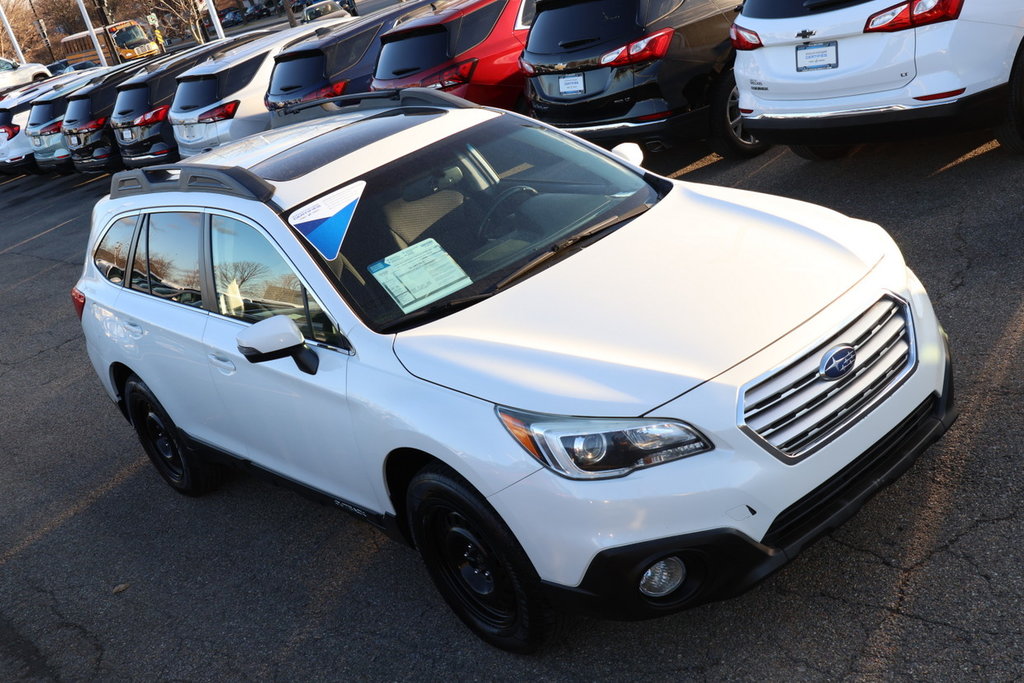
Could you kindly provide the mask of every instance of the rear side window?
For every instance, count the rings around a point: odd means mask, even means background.
[[[747,17],[769,19],[799,17],[826,11],[831,11],[868,3],[874,0],[747,0],[743,4],[742,15]]]
[[[269,54],[265,52],[242,63],[232,67],[225,72],[221,72],[217,75],[220,82],[220,92],[222,98],[249,85],[256,73]]]
[[[325,59],[323,53],[318,51],[309,53],[300,53],[297,57],[277,62],[273,71],[268,93],[275,96],[284,95],[323,82],[326,76],[325,71]]]
[[[277,315],[285,315],[293,320],[306,338],[336,344],[340,336],[333,324],[318,303],[310,294],[289,264],[262,234],[250,225],[231,218],[215,215],[211,219],[213,269],[218,313],[248,322],[256,322]]]
[[[190,212],[151,213],[146,228],[140,236],[132,270],[131,287],[159,297],[194,307],[202,307],[199,249],[202,226],[202,214]]]
[[[327,68],[331,71],[329,75],[336,74],[355,65],[361,59],[376,37],[383,24],[376,24],[368,29],[344,39],[326,49],[328,54]]]
[[[125,275],[131,244],[137,221],[136,215],[119,219],[112,224],[100,242],[94,254],[94,263],[104,277],[115,284],[122,284]]]
[[[527,50],[539,54],[555,54],[610,42],[625,43],[637,37],[642,30],[641,20],[639,16],[641,3],[634,0],[591,0],[560,2],[556,0],[541,5],[528,37]]]
[[[174,109],[181,111],[190,111],[216,103],[218,99],[218,85],[216,77],[211,76],[182,81],[177,89],[173,105]]]
[[[507,4],[508,0],[497,0],[457,20],[452,22],[449,29],[452,41],[452,54],[457,55],[463,53],[484,41],[493,29],[502,11]]]
[[[403,34],[383,44],[375,76],[380,79],[401,78],[442,64],[451,58],[448,51],[448,34],[444,26],[434,26],[430,30]]]

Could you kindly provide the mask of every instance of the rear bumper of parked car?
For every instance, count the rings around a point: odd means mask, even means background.
[[[10,175],[17,175],[27,172],[36,172],[38,168],[33,154],[29,153],[21,156],[15,156],[0,160],[0,173]]]
[[[561,129],[600,145],[610,147],[622,142],[635,142],[654,148],[668,146],[680,141],[706,137],[708,130],[708,111],[706,107],[698,110],[666,115],[666,117],[654,120],[627,120],[589,124],[583,123],[550,123]]]
[[[954,100],[935,103],[919,102],[909,98],[893,99],[887,102],[827,101],[769,102],[756,99],[741,101],[741,108],[753,107],[753,114],[744,117],[745,127],[763,141],[776,144],[845,144],[884,141],[936,134],[947,134],[961,130],[997,125],[1006,110],[1008,87],[1004,85]]]

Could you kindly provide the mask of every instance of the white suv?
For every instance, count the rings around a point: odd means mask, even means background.
[[[220,145],[268,129],[271,117],[263,100],[274,65],[274,58],[281,50],[335,24],[352,19],[348,17],[343,19],[326,19],[309,26],[301,26],[276,32],[221,53],[215,58],[198,65],[178,76],[178,85],[168,115],[181,157],[191,156]]]
[[[795,152],[810,159],[841,156],[850,144],[925,133],[947,132],[962,127],[997,127],[998,140],[1014,151],[1024,152],[1024,4],[1017,1],[995,0],[746,0],[731,33],[737,52],[735,72],[740,94],[739,106],[749,130],[765,141],[796,145]]]
[[[245,462],[368,521],[418,548],[438,589],[460,618],[487,642],[525,652],[541,643],[555,606],[630,618],[654,617],[740,592],[778,568],[814,539],[852,515],[871,494],[901,474],[953,421],[951,357],[925,290],[881,227],[794,200],[665,179],[545,124],[427,90],[343,96],[337,115],[270,131],[176,165],[118,173],[94,212],[84,271],[73,292],[90,358],[107,392],[127,416],[160,475],[179,492],[196,495],[217,485],[223,462]]]

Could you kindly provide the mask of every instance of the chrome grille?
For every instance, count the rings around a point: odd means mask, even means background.
[[[775,455],[786,462],[795,462],[812,453],[846,428],[859,416],[871,408],[912,370],[916,361],[912,324],[908,305],[888,294],[839,332],[793,363],[748,387],[743,394],[743,425],[748,432],[767,443]],[[856,349],[856,360],[853,371],[836,381],[823,380],[819,374],[819,362],[829,350],[846,343]]]

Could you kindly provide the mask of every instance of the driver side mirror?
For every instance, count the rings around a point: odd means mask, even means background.
[[[316,374],[319,363],[319,358],[315,351],[306,345],[304,337],[294,321],[283,315],[277,315],[256,323],[242,331],[235,337],[239,352],[252,364],[291,356],[299,370],[312,375]]]
[[[629,142],[619,144],[612,148],[611,152],[618,157],[633,165],[640,167],[644,160],[644,154],[642,149],[637,143]]]

